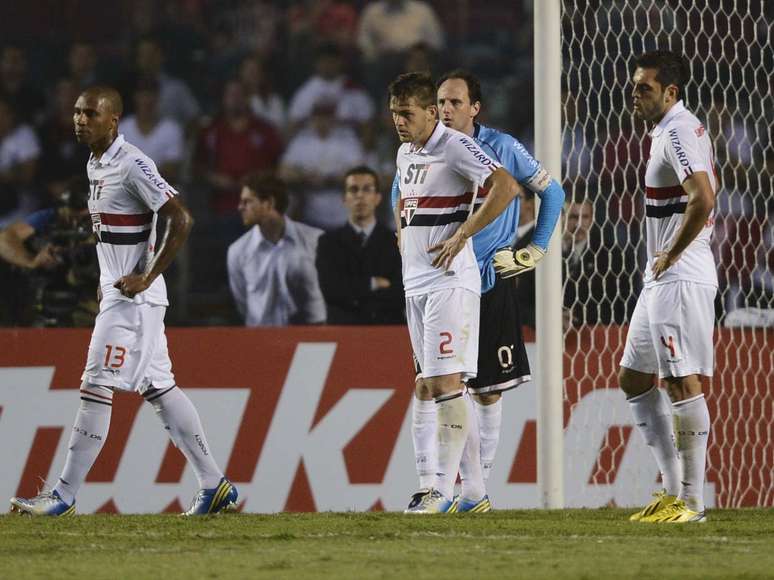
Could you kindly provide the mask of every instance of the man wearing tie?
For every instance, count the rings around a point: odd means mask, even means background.
[[[393,232],[376,220],[375,212],[382,198],[376,172],[369,167],[359,166],[347,172],[344,179],[344,204],[348,212],[348,222],[341,227],[321,236],[318,243],[317,266],[320,286],[327,306],[328,324],[401,324],[405,323],[403,290],[401,275],[401,261]]]

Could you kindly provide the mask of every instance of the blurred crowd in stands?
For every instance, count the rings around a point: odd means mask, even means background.
[[[4,3],[0,20],[0,182],[0,253],[49,229],[83,179],[88,152],[73,140],[72,107],[80,91],[91,84],[108,84],[119,88],[126,105],[119,132],[153,158],[163,175],[181,191],[196,220],[193,236],[167,276],[171,291],[170,324],[232,324],[251,319],[235,294],[229,249],[260,222],[244,218],[251,199],[272,199],[274,216],[315,229],[315,238],[357,221],[355,203],[347,199],[345,176],[354,166],[372,167],[374,187],[381,194],[372,214],[381,227],[394,230],[388,201],[398,143],[386,105],[386,85],[400,72],[426,70],[437,75],[451,68],[467,67],[482,79],[486,105],[480,121],[513,134],[533,151],[532,1],[402,0],[122,0],[114,2],[75,0],[51,6],[38,3]],[[568,74],[564,82],[563,176],[568,199],[562,237],[567,325],[625,323],[639,292],[643,255],[641,181],[644,130],[633,127],[628,114],[607,118],[590,109],[583,78]],[[774,294],[772,239],[772,158],[769,127],[760,130],[760,119],[740,111],[741,102],[710,101],[711,107],[695,107],[716,140],[722,181],[738,187],[718,194],[717,248],[724,294],[717,315],[741,306],[771,308]],[[21,314],[30,272],[53,267],[42,258],[0,264],[4,280],[0,324],[31,324],[31,317]],[[519,240],[530,230],[534,201],[524,200]],[[56,207],[46,223],[34,220],[22,227],[34,211]],[[374,293],[389,275],[369,273],[367,287]],[[525,323],[534,325],[534,293],[523,291],[529,314]],[[331,260],[312,257],[308,267],[328,267]],[[287,324],[298,320],[289,316],[255,324]],[[329,272],[318,272],[321,285],[333,289]],[[332,322],[330,315],[315,315],[303,322]],[[569,45],[568,51],[588,56],[589,47]],[[573,32],[576,21],[567,19],[564,32]]]

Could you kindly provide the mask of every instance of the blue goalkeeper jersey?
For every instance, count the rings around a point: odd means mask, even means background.
[[[559,183],[550,176],[538,161],[533,158],[519,141],[510,135],[476,123],[475,127],[474,138],[484,152],[497,161],[524,187],[531,190],[541,198],[541,203],[536,222],[532,243],[546,250],[564,202],[564,193]],[[495,273],[492,261],[495,253],[498,249],[512,247],[519,222],[520,199],[516,198],[497,218],[473,236],[473,247],[481,275],[481,292],[485,293],[493,288],[495,283]],[[399,195],[397,174],[392,186],[392,204],[395,208]],[[476,199],[476,210],[483,203],[483,199]]]

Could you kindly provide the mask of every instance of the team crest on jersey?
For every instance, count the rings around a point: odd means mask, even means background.
[[[403,206],[403,216],[407,224],[410,223],[415,213],[418,206],[418,198],[405,198]]]

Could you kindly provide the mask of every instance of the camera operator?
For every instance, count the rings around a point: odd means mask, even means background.
[[[0,232],[0,257],[23,273],[22,284],[10,289],[16,295],[11,302],[21,302],[21,308],[5,315],[12,323],[36,326],[91,326],[98,310],[95,288],[98,284],[98,270],[95,247],[87,204],[89,191],[88,181],[82,177],[72,178],[57,207],[37,211],[22,220],[11,224]],[[20,301],[18,289],[23,289]]]

